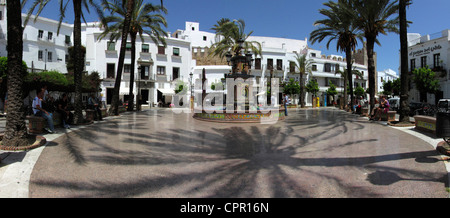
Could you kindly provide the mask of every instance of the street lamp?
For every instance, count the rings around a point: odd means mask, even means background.
[[[191,105],[191,109],[193,109],[193,84],[192,82],[193,78],[193,74],[191,71],[189,75],[190,83],[191,96],[190,101]]]
[[[137,108],[136,106],[137,111],[140,111],[141,109],[141,99],[140,88],[141,80],[140,82],[140,76],[139,78],[141,71],[141,65],[139,65],[138,68],[138,74],[136,78],[138,78],[139,79],[138,82],[137,98]]]

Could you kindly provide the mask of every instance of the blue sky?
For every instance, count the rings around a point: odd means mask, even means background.
[[[329,0],[276,0],[164,0],[164,5],[168,10],[168,14],[166,18],[168,22],[168,31],[172,32],[178,29],[184,29],[185,25],[185,21],[195,21],[200,23],[200,30],[205,31],[211,31],[212,26],[221,18],[240,19],[244,19],[246,23],[246,32],[254,31],[253,36],[261,36],[280,37],[304,40],[302,39],[308,38],[309,43],[309,33],[314,30],[313,22],[324,17],[318,13],[319,8],[324,8],[323,3]],[[413,22],[409,27],[408,32],[415,33],[419,33],[423,35],[438,33],[445,29],[450,29],[450,15],[449,11],[450,5],[450,0],[413,0],[413,3],[407,11],[408,20]],[[380,35],[379,39],[382,45],[374,47],[377,54],[377,70],[392,69],[398,73],[399,61],[399,52],[400,46],[398,34],[390,33],[388,36]],[[58,5],[58,1],[53,0],[42,13],[41,16],[54,19],[58,19],[59,13],[54,13],[59,10]],[[335,44],[331,44],[329,50],[326,49],[326,42],[318,43],[312,45],[308,43],[310,47],[320,50],[326,54],[339,54],[336,50]],[[70,7],[66,15],[66,22],[73,23],[73,14]],[[94,21],[98,19],[92,11],[92,14],[85,17],[89,21]],[[159,4],[160,0],[148,0],[148,2]],[[358,48],[362,46],[360,42]]]

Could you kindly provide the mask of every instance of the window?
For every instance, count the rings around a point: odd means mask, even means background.
[[[434,67],[439,67],[440,65],[440,54],[435,54],[433,55]]]
[[[149,66],[141,66],[141,73],[140,71],[141,79],[144,80],[148,80],[149,78]]]
[[[325,63],[324,68],[324,72],[331,72],[331,64],[329,63]]]
[[[115,78],[115,64],[113,63],[108,63],[107,66],[107,78]]]
[[[273,68],[273,59],[267,59],[267,68],[268,70],[272,70]]]
[[[165,55],[165,47],[163,46],[158,46],[158,54]]]
[[[48,59],[47,61],[49,62],[52,62],[52,52],[48,52],[47,60]]]
[[[71,42],[71,37],[68,35],[66,35],[65,38],[65,42],[66,44],[70,44]]]
[[[203,36],[203,41],[207,41],[207,36]]]
[[[157,74],[160,75],[165,75],[165,67],[163,66],[157,66]]]
[[[416,70],[416,60],[415,59],[411,59],[410,62],[410,69],[412,72],[415,68]]]
[[[145,53],[149,53],[149,44],[142,44],[142,52]]]
[[[126,45],[126,51],[131,52],[132,48],[132,43],[131,42],[127,42]]]
[[[38,38],[41,39],[43,38],[43,32],[44,34],[43,30],[39,30],[38,33]]]
[[[335,68],[334,71],[337,72],[339,70],[340,66],[339,64],[335,64]]]
[[[180,49],[178,48],[173,48],[173,56],[180,56]]]
[[[108,41],[107,44],[107,50],[110,51],[115,51],[115,42],[112,41]]]
[[[40,50],[38,52],[38,60],[41,61],[43,60],[43,52],[44,51]]]
[[[172,76],[172,80],[174,80],[178,78],[179,78],[179,69],[181,68],[178,68],[174,67],[173,70]]]
[[[131,71],[131,65],[129,64],[124,64],[124,73],[130,73]]]
[[[283,60],[281,59],[277,59],[277,70],[283,70]]]
[[[425,56],[423,57],[421,57],[421,68],[425,68],[427,65],[427,57]]]
[[[291,61],[289,63],[289,70],[290,68],[289,72],[294,73],[295,72],[295,68],[296,66],[295,62]]]
[[[255,69],[257,70],[261,70],[261,58],[256,58],[255,61]]]
[[[317,71],[317,65],[312,65],[312,71]]]
[[[316,57],[316,53],[311,53],[311,57]]]
[[[3,20],[3,11],[0,11],[0,20]]]
[[[48,32],[48,39],[49,41],[53,39],[53,33],[52,32]]]

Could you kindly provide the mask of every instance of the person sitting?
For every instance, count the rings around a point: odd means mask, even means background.
[[[356,110],[356,114],[362,114],[362,108],[366,107],[365,106],[365,101],[364,101],[362,96],[361,95],[359,101],[358,99],[358,104]]]
[[[389,101],[387,101],[385,96],[383,96],[381,100],[380,105],[376,110],[376,115],[375,113],[374,119],[378,118],[378,121],[382,120],[381,119],[381,114],[383,113],[387,113],[389,110],[390,104],[389,106]]]
[[[65,92],[62,96],[62,97],[58,102],[57,113],[58,111],[61,115],[62,119],[62,123],[64,127],[65,128],[70,129],[70,127],[69,123],[71,123],[73,119],[73,113],[72,113],[67,109],[68,107],[68,98],[66,93]]]
[[[102,116],[100,108],[100,105],[99,105],[97,100],[94,95],[95,94],[91,94],[88,100],[88,108],[94,110],[94,120],[98,120],[103,121]]]
[[[47,132],[52,133],[54,133],[53,114],[45,110],[42,106],[42,98],[43,100],[45,90],[43,89],[41,89],[38,93],[36,97],[34,99],[32,105],[33,112],[35,116],[43,117],[46,121],[47,119],[48,127],[49,128],[44,128]]]

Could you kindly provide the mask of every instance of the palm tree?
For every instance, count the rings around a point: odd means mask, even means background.
[[[167,27],[167,23],[164,17],[161,13],[167,14],[167,10],[161,6],[148,3],[143,4],[143,0],[136,0],[131,17],[129,33],[131,40],[131,64],[130,81],[128,105],[128,110],[133,111],[134,94],[133,96],[134,80],[134,74],[136,58],[136,41],[138,34],[141,41],[144,42],[144,34],[149,36],[155,44],[162,44],[166,46],[165,36],[167,36],[167,32],[163,30],[161,26]],[[111,15],[106,17],[102,20],[102,24],[106,27],[105,31],[98,37],[99,40],[109,35],[111,40],[115,41],[120,38],[123,29],[125,18],[127,12],[125,6],[118,1],[108,2],[106,8],[111,11]]]
[[[123,5],[120,7],[126,7],[126,12],[125,17],[122,28],[121,37],[121,45],[119,55],[118,67],[117,70],[115,83],[113,91],[111,106],[108,111],[109,115],[119,115],[119,95],[121,79],[123,70],[126,46],[128,34],[130,29],[132,12],[133,12],[135,4],[135,0],[124,0],[120,1],[114,1],[117,3]]]
[[[306,95],[305,88],[305,81],[303,76],[306,76],[307,73],[310,74],[312,73],[312,65],[314,62],[306,58],[306,54],[301,55],[297,53],[295,59],[296,60],[295,65],[296,69],[297,69],[300,76],[300,89],[299,102],[302,108],[306,107],[305,106],[305,99]]]
[[[400,116],[399,121],[402,122],[409,123],[409,111],[410,111],[408,99],[409,97],[409,85],[408,62],[407,39],[407,29],[406,6],[412,3],[410,0],[400,0],[399,5],[399,9],[400,31],[400,36],[401,58],[401,85],[400,108]]]
[[[336,47],[337,51],[341,51],[346,53],[347,73],[345,83],[353,84],[352,79],[353,81],[352,72],[352,53],[355,49],[357,45],[357,39],[361,38],[361,34],[357,27],[354,23],[352,15],[347,8],[351,5],[349,0],[340,0],[337,2],[330,1],[323,4],[329,8],[327,9],[320,9],[319,12],[327,18],[315,22],[314,25],[319,27],[310,34],[311,42],[313,45],[316,41],[320,42],[327,38],[328,38],[327,49],[332,41],[337,40]],[[350,86],[351,103],[354,101],[353,86]],[[346,89],[347,85],[344,86],[344,101],[347,102],[347,91]],[[344,107],[347,108],[346,102]]]
[[[255,56],[262,56],[261,50],[261,43],[254,41],[248,41],[248,39],[254,31],[252,31],[246,35],[245,30],[245,23],[242,19],[230,21],[223,17],[213,29],[215,30],[217,35],[221,36],[222,39],[212,45],[212,52],[209,54],[213,56],[218,56],[224,58],[228,52],[232,52],[236,54],[240,54],[241,50],[247,51],[251,50]]]
[[[349,11],[353,12],[353,18],[357,27],[362,30],[367,44],[368,68],[369,79],[370,101],[371,110],[374,108],[375,100],[375,88],[376,77],[374,57],[374,43],[380,44],[377,38],[380,33],[385,35],[389,32],[399,33],[398,26],[398,18],[391,19],[391,17],[397,13],[399,8],[398,0],[379,0],[375,1],[371,0],[351,0],[351,7],[349,7]]]
[[[24,146],[28,145],[27,135],[27,131],[24,114],[23,106],[22,93],[23,81],[24,75],[20,72],[23,72],[22,64],[23,50],[23,33],[20,1],[13,1],[9,0],[7,3],[7,40],[8,44],[7,48],[8,54],[7,73],[8,79],[7,83],[8,99],[8,112],[4,136],[2,142],[3,145],[12,146]]]
[[[100,17],[102,17],[103,13],[99,6],[92,0],[73,0],[74,20],[74,28],[73,32],[74,36],[74,54],[75,52],[73,63],[74,61],[74,73],[75,95],[75,106],[74,123],[78,124],[84,122],[84,120],[82,112],[83,108],[82,97],[82,85],[83,63],[81,39],[81,19],[84,18],[83,9],[89,13],[91,5],[97,12]],[[31,6],[28,12],[24,25],[26,25],[30,17],[36,8],[38,6],[38,10],[34,20],[36,20],[42,11],[44,7],[48,4],[50,0],[35,0]],[[60,7],[60,16],[58,28],[58,35],[62,21],[65,17],[65,14],[67,6],[70,2],[69,0],[65,1],[61,0],[59,1]],[[26,4],[26,0],[23,0],[22,4]]]

